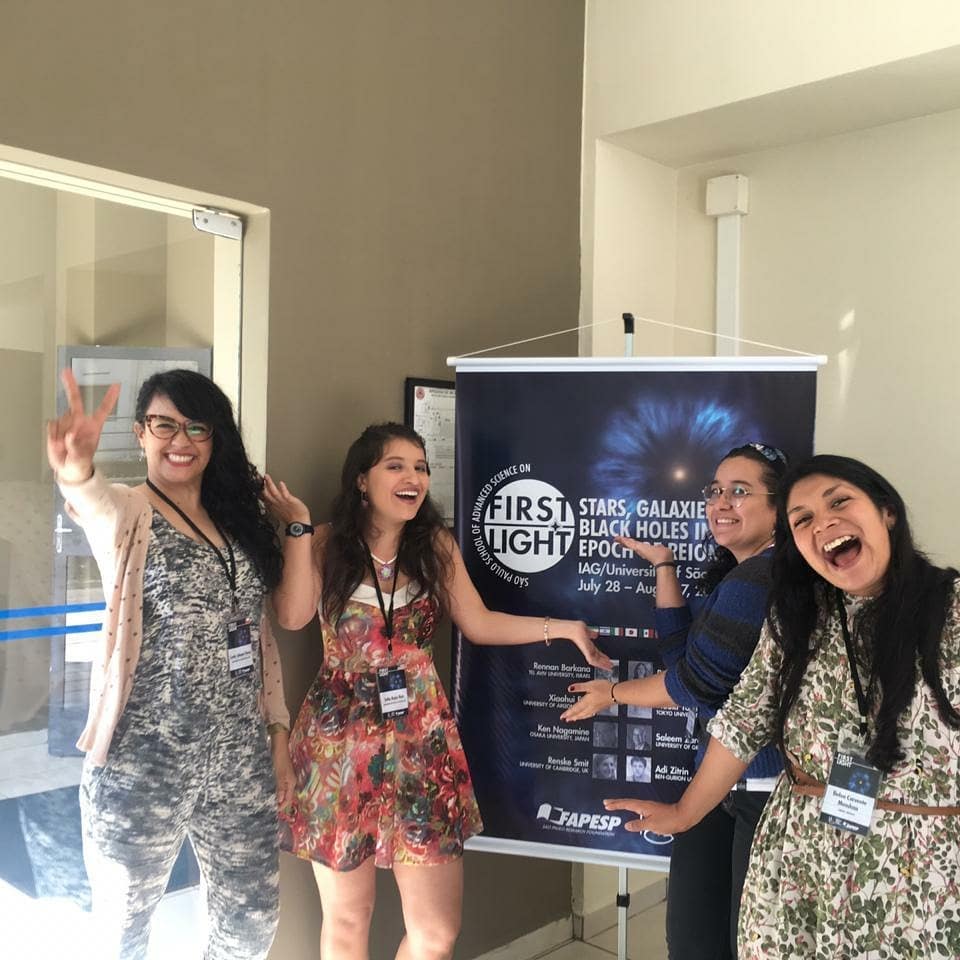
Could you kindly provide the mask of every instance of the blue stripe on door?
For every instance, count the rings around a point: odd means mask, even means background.
[[[70,604],[55,606],[40,606],[20,608],[0,609],[0,620],[33,617],[61,615],[71,613],[90,612],[104,610],[107,605],[102,602],[95,603]]]
[[[60,616],[71,614],[103,611],[107,607],[104,602],[0,609],[0,621],[5,620],[41,617]],[[0,631],[0,643],[7,641],[69,634],[88,633],[99,631],[102,623],[88,623],[63,626],[38,627],[16,630]]]

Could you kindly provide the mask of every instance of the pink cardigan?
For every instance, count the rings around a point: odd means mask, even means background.
[[[142,621],[142,585],[153,511],[147,498],[140,492],[122,484],[109,484],[96,470],[89,480],[77,485],[60,485],[70,516],[83,527],[100,571],[107,608],[101,633],[99,650],[91,671],[89,712],[86,725],[77,743],[95,766],[104,765],[115,728],[129,697],[141,647]],[[261,710],[267,723],[280,722],[289,728],[290,718],[285,702],[279,653],[265,609],[260,634],[262,678]]]

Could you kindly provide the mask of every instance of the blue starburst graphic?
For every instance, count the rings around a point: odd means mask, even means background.
[[[600,455],[594,465],[593,478],[605,496],[630,499],[654,496],[682,499],[696,497],[706,481],[710,479],[719,460],[729,449],[756,438],[758,432],[754,422],[736,408],[711,400],[641,400],[613,415],[600,444]]]

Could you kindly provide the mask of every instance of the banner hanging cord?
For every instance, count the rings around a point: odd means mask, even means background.
[[[635,315],[636,320],[649,324],[735,342],[779,351],[790,354],[813,358],[816,354],[750,339],[722,334]],[[463,359],[561,335],[604,326],[614,323],[623,323],[620,316],[614,318],[595,322],[587,325],[559,330],[544,334],[474,351],[468,353],[456,355],[455,359]]]

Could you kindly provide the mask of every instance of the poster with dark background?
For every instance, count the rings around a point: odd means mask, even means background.
[[[816,369],[719,370],[703,368],[675,369],[491,369],[458,371],[456,407],[456,531],[469,573],[489,608],[519,614],[583,620],[599,630],[598,644],[616,662],[611,680],[625,680],[661,669],[654,635],[654,574],[650,565],[613,541],[620,534],[673,546],[683,591],[693,599],[710,550],[702,489],[725,452],[754,439],[779,447],[796,460],[813,452]],[[684,710],[653,710],[616,706],[589,720],[566,725],[559,716],[576,699],[567,686],[599,675],[566,640],[513,647],[476,646],[455,636],[452,697],[485,826],[484,837],[574,848],[569,852],[612,851],[630,858],[669,855],[669,838],[623,831],[620,817],[604,811],[603,797],[633,796],[664,801],[676,800],[690,779],[698,740],[691,714]]]

